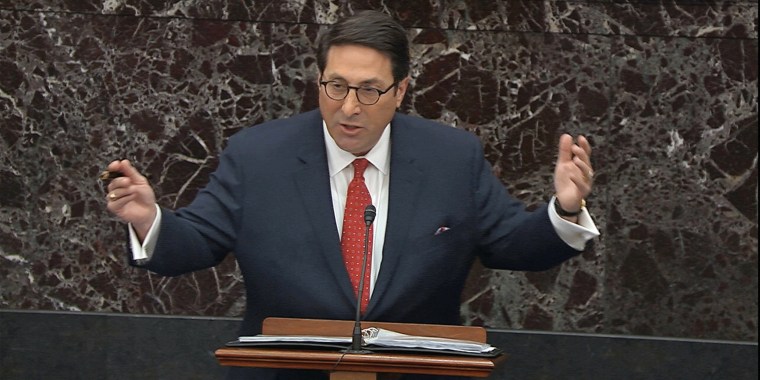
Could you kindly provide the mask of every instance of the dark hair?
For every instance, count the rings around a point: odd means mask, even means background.
[[[408,39],[404,28],[388,15],[377,11],[365,10],[343,19],[332,25],[318,38],[317,47],[317,62],[320,75],[324,72],[327,62],[327,53],[331,46],[353,44],[360,45],[374,49],[388,56],[391,61],[394,81],[397,82],[408,76],[410,63]]]

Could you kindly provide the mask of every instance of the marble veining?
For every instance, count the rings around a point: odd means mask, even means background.
[[[535,273],[493,271],[476,264],[461,300],[463,322],[502,328],[757,341],[757,1],[640,1],[406,1],[384,0],[195,1],[171,2],[144,0],[30,1],[0,0],[0,303],[1,308],[224,316],[241,316],[244,306],[242,282],[232,254],[218,267],[175,278],[161,277],[126,266],[125,227],[106,212],[103,187],[95,178],[107,161],[128,157],[154,182],[160,204],[173,208],[187,204],[206,181],[229,135],[254,124],[317,107],[316,66],[311,47],[323,25],[357,9],[384,9],[400,19],[412,40],[412,88],[401,109],[473,132],[482,139],[488,160],[509,190],[531,208],[551,197],[555,145],[560,132],[583,133],[593,140],[597,187],[587,202],[603,235],[586,252],[556,269]]]

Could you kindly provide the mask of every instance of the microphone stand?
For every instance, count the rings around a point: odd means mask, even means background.
[[[370,226],[374,220],[376,213],[376,208],[370,204],[365,209],[364,215],[365,225],[364,250],[363,254],[361,275],[358,290],[354,328],[353,328],[351,348],[344,350],[343,353],[358,354],[368,354],[373,352],[362,348],[361,319],[361,301],[363,297],[364,284],[365,280],[367,258],[368,254],[368,242]]]

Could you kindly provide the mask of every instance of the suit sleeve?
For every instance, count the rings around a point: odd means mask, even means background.
[[[241,178],[235,152],[234,142],[231,138],[230,145],[221,155],[219,166],[211,176],[209,182],[199,193],[189,206],[173,211],[162,207],[162,218],[155,249],[149,261],[140,266],[162,275],[174,276],[214,266],[223,260],[226,255],[234,248],[240,218]]]
[[[490,268],[499,269],[537,271],[549,269],[578,254],[579,252],[563,242],[556,232],[549,218],[547,205],[543,205],[533,212],[526,211],[524,204],[510,195],[502,183],[492,172],[490,164],[485,160],[481,145],[477,143],[473,155],[473,181],[475,205],[478,215],[479,243],[479,255],[483,264]]]

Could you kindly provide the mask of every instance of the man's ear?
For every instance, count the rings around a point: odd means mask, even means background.
[[[397,88],[395,95],[396,101],[396,108],[400,107],[401,103],[402,103],[410,82],[410,78],[411,77],[407,76],[398,83]]]
[[[315,71],[316,83],[317,87],[319,87],[322,80],[322,75],[323,73],[318,70],[320,69],[316,69]]]

